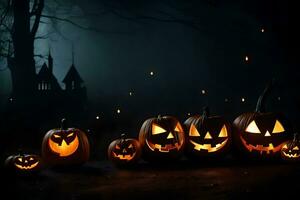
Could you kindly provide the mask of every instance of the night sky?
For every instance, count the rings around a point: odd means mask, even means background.
[[[72,63],[72,44],[74,47],[75,65],[82,77],[88,90],[88,96],[93,109],[93,115],[105,115],[105,112],[117,112],[118,108],[122,112],[143,112],[142,116],[149,116],[164,113],[185,115],[199,113],[204,105],[211,106],[212,113],[225,114],[236,116],[244,111],[253,110],[259,95],[268,81],[275,77],[280,85],[279,90],[274,91],[272,101],[275,110],[283,110],[295,121],[298,110],[298,95],[295,91],[299,90],[299,86],[295,85],[297,74],[290,70],[291,62],[288,52],[288,3],[284,1],[248,1],[220,1],[216,0],[190,1],[140,1],[134,0],[122,1],[70,0],[68,1],[47,1],[44,13],[70,20],[90,30],[84,29],[64,21],[43,19],[37,35],[46,36],[48,39],[36,40],[35,47],[36,54],[47,55],[50,48],[54,61],[54,73],[60,83]],[[8,96],[11,90],[9,70],[0,70],[0,94],[2,99]],[[36,63],[38,72],[45,59],[37,58]],[[180,22],[165,22],[174,19],[184,19],[184,23]],[[1,69],[5,68],[5,62],[2,61]]]

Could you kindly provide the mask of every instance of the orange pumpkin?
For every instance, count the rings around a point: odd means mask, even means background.
[[[40,157],[40,156],[33,154],[19,154],[17,155],[12,155],[7,158],[5,162],[5,165],[8,170],[18,173],[22,174],[26,174],[39,171],[42,167],[42,161]]]
[[[286,161],[300,161],[300,139],[298,135],[299,134],[294,134],[294,136],[293,140],[290,140],[284,143],[281,150],[281,158]]]
[[[118,166],[122,166],[131,165],[137,162],[139,159],[141,155],[141,150],[139,142],[135,139],[131,138],[126,138],[124,133],[123,135],[122,133],[121,138],[112,141],[108,148],[108,157],[112,162]]]
[[[203,115],[198,115],[192,116],[187,119],[184,124],[186,129],[185,134],[186,132],[186,143],[185,147],[186,151],[186,155],[191,158],[199,159],[204,158],[214,158],[224,156],[224,154],[228,152],[230,146],[231,140],[231,128],[230,124],[227,120],[220,116],[209,116],[209,111],[207,107],[203,111]]]
[[[235,119],[233,123],[234,131],[234,138],[239,150],[244,153],[244,155],[257,158],[272,158],[280,156],[280,151],[284,142],[289,138],[290,131],[290,127],[287,121],[281,113],[269,112],[265,112],[265,98],[267,94],[268,94],[274,83],[272,82],[267,85],[267,86],[259,98],[257,103],[256,110],[253,112],[244,113]]]
[[[147,119],[143,124],[140,130],[139,137],[139,141],[143,151],[143,155],[146,159],[150,160],[154,160],[158,159],[163,160],[176,159],[180,157],[183,151],[185,139],[184,136],[184,132],[182,127],[180,123],[175,117],[169,116],[157,116],[159,117]]]
[[[85,162],[89,159],[90,147],[88,139],[84,132],[76,128],[66,128],[66,119],[62,119],[62,127],[60,128],[53,129],[47,132],[43,139],[42,146],[42,155],[43,159],[47,164],[55,166],[56,165],[64,165],[81,164]]]

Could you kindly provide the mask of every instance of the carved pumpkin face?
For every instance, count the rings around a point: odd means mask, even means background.
[[[289,137],[289,128],[288,124],[282,114],[270,112],[265,112],[265,98],[274,84],[274,80],[268,84],[259,98],[257,102],[256,108],[254,112],[245,113],[236,118],[233,123],[234,131],[235,132],[234,137],[236,144],[240,146],[240,150],[245,153],[249,156],[260,158],[267,158],[278,157],[283,144]]]
[[[133,145],[133,144],[125,142],[126,143],[120,144],[116,144],[115,146],[115,150],[113,152],[113,156],[121,160],[125,160],[129,161],[133,159],[136,154],[136,149]]]
[[[217,116],[212,117],[195,115],[187,119],[185,123],[186,130],[186,153],[193,156],[206,157],[212,157],[218,154],[223,153],[227,150],[229,146],[231,141],[231,137],[230,126],[228,122],[221,117]]]
[[[181,125],[177,119],[173,117],[169,116],[163,116],[165,117],[152,118],[145,121],[140,131],[139,136],[139,140],[143,149],[150,155],[154,155],[166,157],[177,157],[177,154],[182,151],[184,143],[184,132]]]
[[[89,156],[89,142],[87,137],[85,133],[79,129],[73,128],[62,128],[60,129],[53,129],[47,132],[43,139],[42,148],[42,154],[43,158],[48,164],[53,165],[61,165],[76,164],[80,164],[88,160]]]
[[[286,141],[288,137],[286,130],[285,122],[280,115],[273,113],[258,113],[247,113],[243,114],[237,118],[234,122],[237,131],[240,139],[245,150],[249,152],[256,152],[260,154],[264,154],[271,155],[280,152],[284,141]]]
[[[118,165],[129,164],[131,164],[135,162],[139,159],[141,152],[140,146],[138,141],[137,140],[128,138],[129,139],[122,138],[114,141],[109,145],[108,152],[108,158],[114,163]]]
[[[77,134],[75,129],[70,129],[66,130],[58,130],[54,131],[48,141],[49,147],[53,152],[58,154],[58,156],[63,157],[69,156],[73,154],[78,148],[79,146],[79,142]]]
[[[16,170],[14,171],[24,172],[28,172],[35,171],[39,169],[40,169],[41,164],[41,160],[39,156],[38,155],[28,154],[23,154],[21,155],[17,155],[11,156],[6,159],[6,165],[11,168],[13,168]]]
[[[22,170],[30,170],[34,168],[38,165],[40,161],[39,160],[36,156],[32,155],[26,155],[21,156],[17,156],[15,159],[15,161],[14,165],[18,168]]]
[[[299,161],[300,159],[300,140],[295,135],[294,140],[287,141],[287,142],[283,144],[281,151],[281,155],[282,159],[289,161]]]

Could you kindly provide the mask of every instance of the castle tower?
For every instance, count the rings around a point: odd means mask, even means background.
[[[65,84],[65,89],[68,91],[73,90],[77,90],[82,88],[82,85],[83,81],[75,67],[74,64],[72,64],[67,74],[63,80],[62,82]]]

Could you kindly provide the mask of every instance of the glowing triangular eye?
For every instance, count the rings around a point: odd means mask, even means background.
[[[285,130],[282,125],[278,120],[276,120],[272,133],[281,133],[285,131]]]
[[[22,162],[22,158],[18,158],[19,161]]]
[[[197,129],[194,124],[192,124],[189,131],[189,136],[197,137],[201,136],[200,135]]]
[[[75,134],[73,132],[69,134],[68,133],[67,137],[71,137]]]
[[[115,147],[116,149],[120,149],[119,145],[116,145]]]
[[[282,148],[283,149],[288,149],[288,148],[287,144],[284,144]]]
[[[296,146],[291,150],[299,150],[298,146]]]
[[[53,134],[54,138],[60,138],[60,135],[54,134],[54,136]]]
[[[227,137],[228,136],[227,133],[227,129],[225,125],[224,124],[220,132],[218,137]]]
[[[32,161],[35,159],[31,157],[30,156],[29,160]]]
[[[128,148],[133,148],[133,145],[131,143]]]
[[[210,133],[208,132],[207,132],[204,138],[205,139],[212,139],[212,137]]]
[[[166,130],[155,124],[152,124],[152,133],[153,135],[160,134],[166,132]]]
[[[254,120],[248,125],[248,126],[245,131],[251,133],[261,133]]]
[[[182,128],[180,124],[178,122],[174,130],[174,131],[181,132],[182,132]]]

